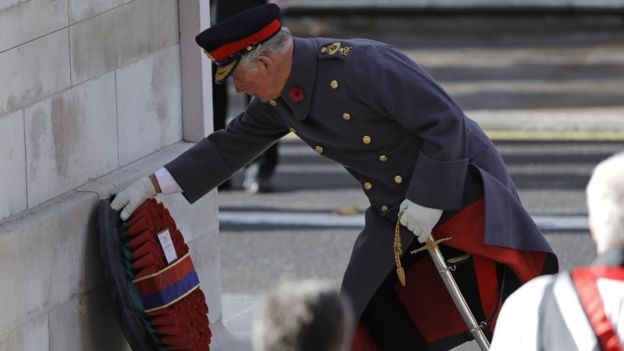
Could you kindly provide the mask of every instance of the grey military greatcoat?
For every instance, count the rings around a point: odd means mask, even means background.
[[[406,198],[420,205],[447,210],[447,214],[461,209],[474,198],[469,194],[476,191],[485,198],[485,244],[552,253],[551,249],[519,201],[514,186],[496,149],[476,123],[466,117],[458,105],[432,78],[410,59],[389,45],[365,40],[304,39],[294,38],[293,67],[289,78],[279,98],[266,103],[255,100],[222,131],[217,131],[165,166],[183,190],[185,197],[192,203],[224,181],[280,138],[292,132],[322,155],[344,165],[347,171],[360,182],[371,206],[365,212],[366,226],[356,240],[343,282],[343,289],[353,300],[356,316],[360,316],[367,303],[381,282],[394,269],[393,236],[399,204]],[[406,230],[401,232],[405,250],[415,237]]]

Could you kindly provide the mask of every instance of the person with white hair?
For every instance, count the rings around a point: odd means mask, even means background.
[[[511,295],[503,305],[497,323],[491,347],[491,351],[500,350],[510,351],[517,350],[621,350],[624,339],[624,151],[599,163],[595,168],[586,189],[590,233],[596,244],[598,256],[589,267],[581,267],[554,275],[541,276],[527,283]]]
[[[328,282],[316,280],[303,280],[283,283],[271,293],[256,316],[253,327],[253,345],[255,351],[349,351],[353,326],[353,318],[350,305],[345,298]]]

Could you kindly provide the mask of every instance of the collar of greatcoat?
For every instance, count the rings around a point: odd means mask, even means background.
[[[317,51],[316,44],[311,40],[293,37],[293,62],[290,75],[280,95],[280,100],[289,106],[298,120],[304,120],[308,115],[314,90],[318,60],[316,52]],[[292,88],[298,88],[302,89],[304,96],[303,100],[298,102],[292,101],[288,94]]]

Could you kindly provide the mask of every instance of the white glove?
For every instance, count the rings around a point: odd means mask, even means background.
[[[399,217],[400,223],[408,228],[413,234],[417,236],[419,242],[423,244],[430,235],[433,228],[440,218],[443,212],[443,210],[421,206],[407,199],[405,199],[400,206]]]
[[[123,210],[120,216],[122,220],[126,221],[135,210],[148,199],[155,197],[157,193],[155,188],[151,181],[148,177],[144,177],[131,185],[115,196],[115,197],[111,204],[111,208],[117,211]]]

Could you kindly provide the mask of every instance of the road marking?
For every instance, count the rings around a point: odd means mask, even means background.
[[[493,140],[526,141],[534,140],[543,141],[618,141],[624,141],[624,133],[620,132],[594,131],[522,131],[486,130],[486,134]]]
[[[619,142],[624,141],[624,132],[618,131],[569,131],[565,130],[557,131],[550,131],[546,130],[540,131],[498,130],[492,130],[486,129],[485,132],[490,139],[498,141],[610,141]],[[285,136],[285,140],[299,140],[297,135],[290,133]]]
[[[505,157],[508,156],[527,155],[525,154],[534,155],[563,156],[577,156],[584,155],[595,157],[600,160],[606,155],[610,155],[619,152],[622,148],[622,142],[611,142],[587,143],[571,152],[571,148],[570,143],[555,143],[547,142],[545,143],[500,143],[496,145],[496,149]]]
[[[329,213],[288,212],[254,211],[244,212],[220,211],[219,214],[220,223],[256,225],[301,226],[328,227],[361,227],[364,223],[364,214],[346,216],[336,215]]]
[[[353,227],[357,228],[364,226],[364,215],[362,214],[347,216],[335,215],[330,213],[306,212],[283,212],[261,211],[221,211],[219,214],[220,223],[225,224],[251,225],[294,226],[325,227]],[[533,215],[533,219],[541,230],[588,230],[587,220],[585,216],[549,215]]]

